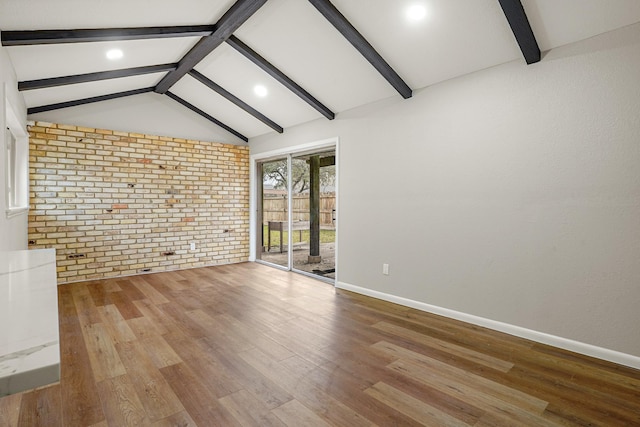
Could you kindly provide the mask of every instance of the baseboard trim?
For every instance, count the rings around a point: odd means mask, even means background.
[[[427,312],[462,321],[479,326],[560,348],[633,368],[640,369],[640,357],[557,336],[469,314],[385,293],[353,285],[343,282],[336,282],[336,288],[338,288]]]

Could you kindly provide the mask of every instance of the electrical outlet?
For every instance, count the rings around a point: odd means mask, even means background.
[[[191,242],[190,245],[190,250],[194,251],[195,249],[196,251],[196,244],[195,242]]]
[[[385,275],[389,275],[389,264],[385,264],[387,263],[383,264],[382,273]]]

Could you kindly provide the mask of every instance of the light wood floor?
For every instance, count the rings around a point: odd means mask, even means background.
[[[496,426],[535,426],[558,425],[640,426],[640,372],[492,331],[342,291],[313,279],[252,263],[234,265],[59,286],[62,373],[61,383],[0,399],[0,425],[39,426],[275,426]]]

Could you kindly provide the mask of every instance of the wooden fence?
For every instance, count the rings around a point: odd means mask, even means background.
[[[281,195],[265,194],[263,201],[263,223],[265,224],[269,221],[287,221],[287,195]],[[333,212],[336,206],[334,193],[321,193],[320,198],[320,226],[327,228],[334,226],[333,217]],[[293,221],[310,221],[309,208],[309,194],[293,195],[292,201]]]

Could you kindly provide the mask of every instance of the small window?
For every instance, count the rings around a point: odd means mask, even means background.
[[[28,211],[29,206],[28,185],[28,138],[27,133],[20,125],[13,110],[8,102],[6,102],[7,126],[4,130],[4,152],[6,176],[5,175],[6,213],[7,217],[11,217]]]
[[[6,178],[7,186],[7,205],[9,209],[18,207],[16,201],[17,201],[16,184],[16,138],[8,127],[6,130],[6,168],[7,174]]]

